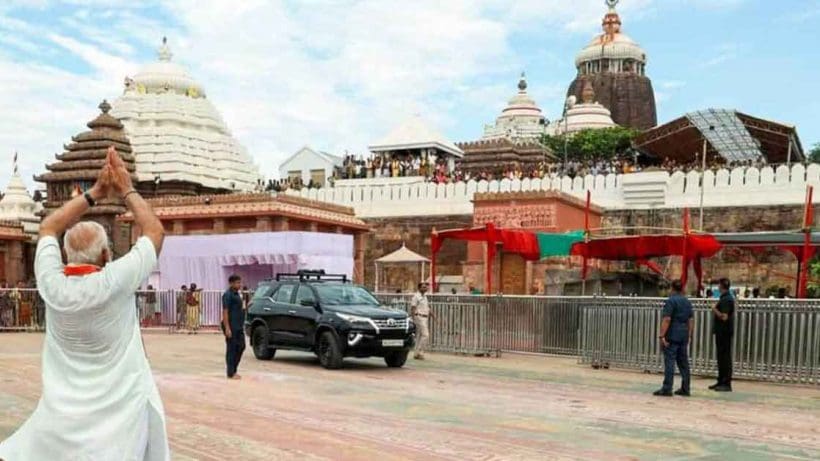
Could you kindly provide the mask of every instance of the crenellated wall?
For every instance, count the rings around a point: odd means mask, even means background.
[[[474,193],[541,190],[559,190],[582,199],[590,189],[593,203],[607,209],[639,209],[697,207],[700,199],[700,172],[676,172],[671,175],[664,171],[647,171],[638,173],[601,175],[570,178],[566,177],[514,180],[473,181],[450,184],[436,184],[425,182],[391,184],[384,180],[371,184],[359,182],[354,185],[337,184],[335,188],[309,189],[288,192],[302,197],[353,207],[360,218],[380,218],[406,216],[455,215],[472,214]],[[704,207],[792,205],[804,203],[806,184],[820,185],[820,164],[800,165],[789,167],[783,165],[778,167],[721,169],[715,172],[707,171],[704,176]]]

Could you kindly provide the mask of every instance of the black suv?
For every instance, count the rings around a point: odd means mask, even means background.
[[[261,282],[255,292],[247,313],[245,328],[256,358],[262,360],[272,360],[277,349],[306,351],[315,353],[324,367],[330,369],[341,368],[345,357],[364,358],[374,356],[383,357],[388,367],[402,367],[415,341],[415,326],[405,312],[382,308],[378,300],[364,287],[351,284],[344,275],[328,275],[321,271],[300,271],[296,274],[278,274],[275,280]]]

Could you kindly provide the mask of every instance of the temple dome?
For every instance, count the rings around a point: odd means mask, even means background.
[[[576,104],[573,97],[566,112],[565,119],[558,120],[551,124],[549,130],[550,134],[572,133],[586,129],[596,129],[613,127],[618,125],[612,119],[610,111],[601,104],[595,101],[595,94],[590,80],[584,80],[584,84],[582,92],[582,102]]]
[[[192,184],[192,194],[204,190],[253,190],[261,175],[244,148],[232,135],[216,108],[206,97],[204,89],[190,76],[185,68],[172,61],[172,54],[165,39],[158,51],[158,60],[145,66],[131,78],[126,78],[124,94],[113,103],[112,114],[122,121],[134,152],[139,183],[150,184],[156,181]]]
[[[0,221],[19,223],[23,225],[24,230],[27,234],[36,235],[38,231],[40,218],[36,215],[39,210],[39,206],[28,193],[25,185],[17,169],[15,154],[15,163],[12,175],[3,197],[0,201]]]
[[[486,125],[482,139],[486,140],[506,138],[512,140],[532,139],[539,138],[544,131],[545,119],[540,108],[527,92],[526,75],[522,73],[518,85],[518,93],[513,96],[497,118],[493,125]]]
[[[646,53],[635,41],[621,31],[621,19],[615,10],[618,0],[608,0],[609,11],[604,17],[602,24],[603,31],[594,37],[590,43],[577,54],[575,61],[576,68],[580,68],[589,62],[604,60],[625,61],[632,61],[636,63],[628,69],[616,68],[600,69],[593,71],[598,72],[608,71],[617,72],[632,70],[638,65],[642,66],[646,64]]]

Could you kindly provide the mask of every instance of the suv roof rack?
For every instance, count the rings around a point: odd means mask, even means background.
[[[344,283],[348,282],[347,274],[326,274],[324,270],[299,270],[295,273],[282,273],[276,274],[275,279],[277,281],[298,279],[300,281],[340,281]]]

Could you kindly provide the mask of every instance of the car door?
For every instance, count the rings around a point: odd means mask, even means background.
[[[290,310],[293,332],[293,336],[299,347],[308,348],[312,348],[319,315],[318,304],[318,299],[313,288],[309,284],[301,283],[298,288],[293,308]]]
[[[291,308],[297,285],[294,283],[283,283],[272,296],[271,312],[267,313],[269,317],[268,325],[273,342],[277,344],[291,344],[292,342],[288,332],[290,316],[289,311]]]

